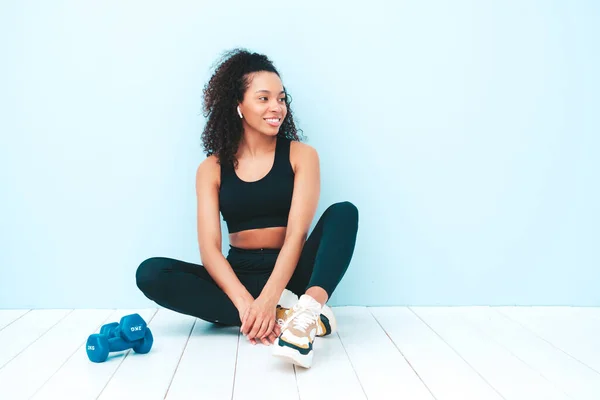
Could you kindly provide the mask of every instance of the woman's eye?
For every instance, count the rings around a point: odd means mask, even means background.
[[[285,103],[286,98],[284,97],[282,98],[279,99],[279,100],[284,103]],[[267,99],[267,97],[260,97],[259,100]]]

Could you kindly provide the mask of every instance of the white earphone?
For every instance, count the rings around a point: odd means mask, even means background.
[[[243,116],[241,112],[239,105],[237,108],[238,115],[239,113],[240,118],[243,118]]]

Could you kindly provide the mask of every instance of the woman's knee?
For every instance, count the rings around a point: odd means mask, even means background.
[[[348,201],[344,201],[335,203],[328,207],[327,211],[325,212],[329,214],[346,221],[351,222],[358,224],[359,217],[359,213],[358,209],[352,202]]]
[[[153,257],[143,261],[138,267],[136,271],[136,285],[142,292],[146,293],[156,286],[160,278],[161,274],[164,269],[164,264],[162,259],[158,257]]]

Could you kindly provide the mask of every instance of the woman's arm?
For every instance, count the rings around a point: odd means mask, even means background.
[[[220,172],[220,167],[215,156],[210,156],[199,165],[196,174],[197,218],[197,227],[198,241],[202,264],[216,283],[226,294],[231,300],[237,309],[242,313],[247,305],[254,300],[252,296],[238,278],[222,253],[222,238],[218,195],[219,191],[218,179]]]
[[[260,297],[264,297],[267,302],[277,302],[286,286],[291,278],[297,264],[317,208],[320,194],[320,169],[318,153],[312,146],[299,142],[292,142],[294,153],[292,157],[296,160],[296,167],[294,185],[294,191],[285,240],[277,259],[276,263],[268,281],[262,291]]]

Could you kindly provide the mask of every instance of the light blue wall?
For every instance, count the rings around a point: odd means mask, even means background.
[[[139,307],[153,305],[135,288],[134,271],[141,261],[151,256],[166,256],[199,263],[196,235],[194,176],[203,157],[199,139],[204,120],[201,114],[201,91],[220,52],[239,45],[267,54],[274,60],[292,97],[297,123],[321,157],[323,186],[319,215],[332,201],[351,200],[360,209],[360,229],[353,263],[331,302],[335,305],[530,304],[600,305],[600,195],[599,174],[600,54],[598,50],[600,7],[595,1],[369,1],[356,5],[340,1],[270,2],[170,2],[159,5],[146,2],[19,2],[12,0],[0,4],[0,133],[1,200],[0,308],[35,307]]]

